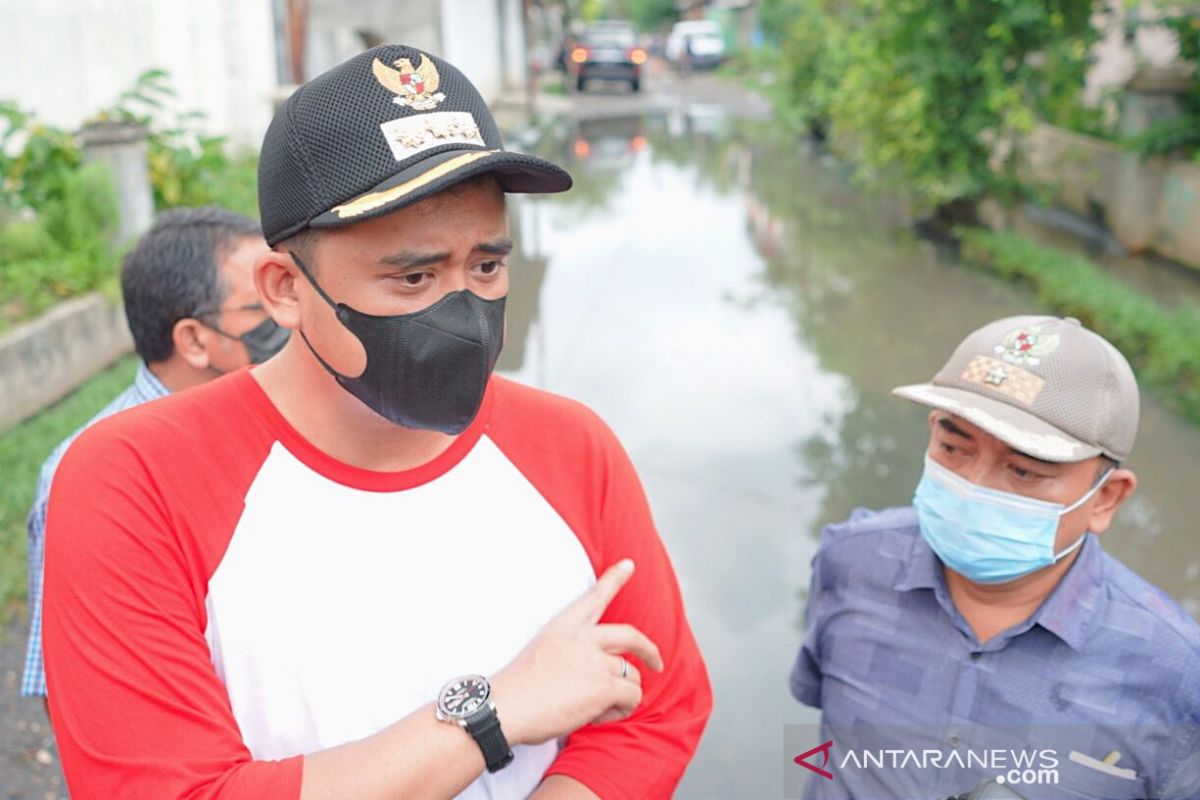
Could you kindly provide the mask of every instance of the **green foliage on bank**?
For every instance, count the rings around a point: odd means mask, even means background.
[[[775,37],[768,50],[774,57],[778,77],[773,95],[784,116],[832,134],[831,143],[854,162],[861,175],[878,182],[902,185],[930,207],[988,196],[1004,198],[1024,193],[1016,174],[1015,142],[1041,116],[1058,114],[1065,97],[1074,100],[1082,86],[1088,49],[1098,36],[1090,23],[1091,4],[1068,0],[762,0],[763,27]]]
[[[62,299],[101,287],[115,272],[117,257],[111,242],[116,223],[116,198],[109,172],[102,164],[82,164],[74,138],[60,130],[41,125],[11,104],[0,104],[0,119],[8,125],[0,135],[0,179],[4,180],[0,201],[0,330],[17,321],[32,317]],[[12,155],[8,154],[13,139],[23,136],[24,144]]]
[[[9,613],[26,595],[26,523],[42,462],[62,440],[92,417],[130,383],[137,364],[136,356],[127,356],[94,377],[60,402],[0,435],[0,474],[5,477],[0,483],[0,621],[7,619]]]
[[[963,259],[1004,277],[1032,285],[1039,299],[1062,315],[1076,317],[1087,327],[1102,335],[1125,354],[1144,383],[1160,388],[1169,402],[1194,421],[1200,422],[1200,308],[1191,305],[1169,310],[1151,298],[1130,288],[1128,284],[1105,272],[1084,258],[1040,245],[1016,233],[973,229],[960,231]]]
[[[114,242],[117,202],[110,174],[101,164],[84,164],[76,134],[45,124],[13,102],[0,100],[0,331],[35,316],[61,300],[98,289],[115,295],[120,254]],[[202,116],[194,112],[173,116],[165,113],[168,102],[174,95],[165,72],[152,70],[142,74],[133,87],[121,94],[115,103],[89,120],[140,124],[148,128],[147,159],[156,208],[216,204],[257,217],[256,177],[257,157],[252,153],[231,153],[224,137],[203,134],[198,127]]]

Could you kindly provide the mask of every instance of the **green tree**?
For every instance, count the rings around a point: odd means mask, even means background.
[[[765,66],[774,76],[774,80],[765,90],[790,126],[807,129],[822,139],[829,126],[832,95],[837,86],[845,53],[844,34],[848,30],[846,15],[835,0],[764,0],[760,8],[760,23],[768,45],[761,54]]]
[[[1047,100],[1081,88],[1088,50],[1098,35],[1091,25],[1093,0],[772,0],[773,12],[792,14],[779,45],[793,111],[797,108],[818,123],[827,118],[838,147],[853,158],[863,175],[880,182],[901,184],[947,221],[973,220],[975,204],[986,195],[1012,200],[1024,191],[1016,175],[1018,135],[1029,131]]]

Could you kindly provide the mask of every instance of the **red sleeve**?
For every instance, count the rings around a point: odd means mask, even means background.
[[[79,800],[201,798],[299,798],[302,756],[278,762],[254,761],[243,743],[224,688],[213,667],[205,637],[205,592],[209,571],[227,542],[199,539],[191,521],[177,507],[181,497],[217,530],[231,530],[241,509],[217,499],[237,467],[189,462],[188,432],[144,425],[155,416],[143,407],[105,421],[84,433],[67,453],[57,473],[50,498],[46,544],[44,639],[51,717],[70,794]],[[169,475],[147,458],[146,443],[179,464]],[[164,495],[175,497],[177,503],[164,503]]]
[[[697,746],[712,707],[712,693],[705,665],[688,623],[673,567],[655,528],[645,494],[629,458],[611,431],[591,412],[576,403],[509,384],[497,397],[494,439],[578,535],[598,575],[625,556],[635,560],[636,572],[615,598],[601,622],[633,624],[659,646],[665,664],[664,673],[655,673],[638,663],[643,679],[643,702],[632,716],[620,722],[586,726],[574,732],[546,774],[564,774],[580,781],[605,800],[640,800],[671,797]]]

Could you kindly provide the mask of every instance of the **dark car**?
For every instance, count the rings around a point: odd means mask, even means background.
[[[575,80],[576,88],[582,91],[590,79],[602,79],[628,82],[633,92],[639,91],[642,69],[648,58],[646,51],[638,45],[635,29],[631,23],[610,21],[593,23],[585,28],[570,51],[568,61],[569,75]]]

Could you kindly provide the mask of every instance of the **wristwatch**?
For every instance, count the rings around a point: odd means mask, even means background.
[[[440,691],[436,703],[436,716],[440,721],[459,725],[473,737],[481,749],[489,772],[497,772],[513,761],[514,755],[501,729],[495,706],[491,699],[491,689],[489,681],[481,675],[466,675],[454,679],[445,684]]]

